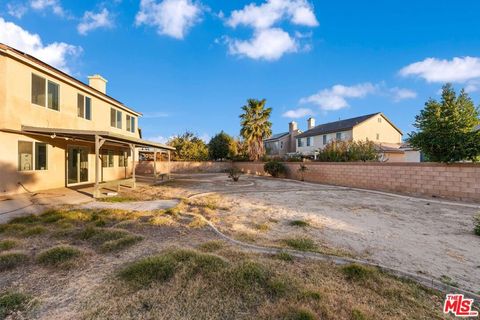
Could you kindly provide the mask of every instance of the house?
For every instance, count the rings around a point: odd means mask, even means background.
[[[379,150],[383,155],[384,159],[390,159],[394,161],[403,161],[402,151],[398,150],[402,142],[402,133],[383,113],[379,113],[370,114],[348,119],[323,124],[316,126],[314,117],[307,120],[308,130],[296,136],[297,143],[296,151],[305,156],[314,156],[316,151],[325,147],[331,140],[371,140],[379,146]]]
[[[277,134],[273,134],[270,138],[264,140],[264,145],[266,152],[267,156],[277,156],[282,157],[289,153],[293,153],[296,152],[296,136],[301,133],[296,122],[293,121],[289,123],[289,131]]]
[[[135,178],[136,148],[149,147],[166,153],[174,148],[160,144],[143,140],[138,127],[138,119],[142,114],[108,95],[106,91],[107,80],[98,75],[90,76],[88,85],[61,71],[29,55],[6,45],[0,43],[0,195],[87,184],[95,184],[94,195],[98,196],[102,182],[129,178],[135,187]]]

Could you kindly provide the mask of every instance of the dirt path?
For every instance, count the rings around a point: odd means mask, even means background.
[[[223,231],[234,236],[247,233],[254,235],[257,244],[272,244],[286,238],[297,237],[308,237],[318,242],[353,253],[356,257],[411,273],[435,278],[461,287],[476,293],[480,292],[480,239],[473,234],[473,217],[480,209],[473,207],[440,202],[335,187],[309,184],[293,181],[266,179],[254,177],[242,177],[245,186],[229,187],[223,175],[201,175],[195,177],[196,184],[190,188],[192,192],[208,190],[223,194],[223,201],[235,208],[229,211],[223,211],[215,220],[216,225]],[[288,225],[291,220],[304,220],[310,222],[310,227],[300,228]],[[254,227],[260,223],[267,224],[268,230],[260,231]],[[247,182],[254,182],[247,187]],[[187,181],[189,177],[181,177]]]

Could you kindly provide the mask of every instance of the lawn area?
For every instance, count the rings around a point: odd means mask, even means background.
[[[375,268],[353,265],[340,266],[329,263],[296,258],[285,252],[275,255],[254,254],[223,241],[201,220],[190,214],[201,215],[218,224],[222,216],[233,214],[237,208],[218,193],[191,199],[184,198],[203,189],[196,184],[173,184],[165,186],[148,188],[149,196],[166,191],[170,196],[183,199],[178,206],[172,209],[143,212],[112,210],[89,210],[72,207],[48,211],[38,216],[20,217],[0,226],[0,318],[12,315],[29,319],[386,319],[443,319],[442,310],[443,294],[381,272]],[[315,226],[315,221],[308,219],[277,220],[262,216],[251,224],[259,235],[269,234],[279,222],[301,233]],[[321,252],[326,249],[318,242],[305,237],[284,237],[275,246]],[[135,200],[146,196],[147,192],[140,187],[137,195],[129,193],[119,196]],[[340,249],[331,247],[331,251],[341,254]],[[212,190],[218,185],[210,182]]]

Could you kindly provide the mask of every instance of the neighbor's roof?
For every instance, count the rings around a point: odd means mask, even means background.
[[[270,141],[279,139],[289,134],[289,132],[285,132],[283,133],[273,134],[273,135],[263,141]]]
[[[389,122],[396,130],[402,134],[401,130],[396,127],[393,123],[380,112],[370,114],[357,117],[328,123],[319,125],[311,129],[304,132],[295,138],[300,138],[320,135],[337,132],[349,130],[355,126],[377,115],[381,114],[385,120]]]
[[[40,66],[56,74],[67,78],[78,86],[83,88],[84,90],[89,91],[96,95],[101,99],[114,104],[121,108],[131,112],[141,117],[141,113],[130,108],[123,104],[123,103],[108,95],[103,93],[79,80],[64,72],[26,53],[0,42],[0,52],[2,51],[6,53],[10,51],[28,60],[32,63],[36,65]],[[10,54],[10,57],[14,58],[14,55]]]

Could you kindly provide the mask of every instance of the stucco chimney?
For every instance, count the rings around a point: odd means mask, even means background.
[[[293,121],[289,123],[289,131],[290,133],[295,132],[298,128],[298,126],[296,122],[294,121]]]
[[[311,117],[307,120],[307,124],[308,130],[313,128],[314,126],[315,128],[315,119]]]
[[[105,94],[106,94],[106,85],[108,81],[104,78],[101,76],[97,74],[88,77],[89,81],[89,86]]]

